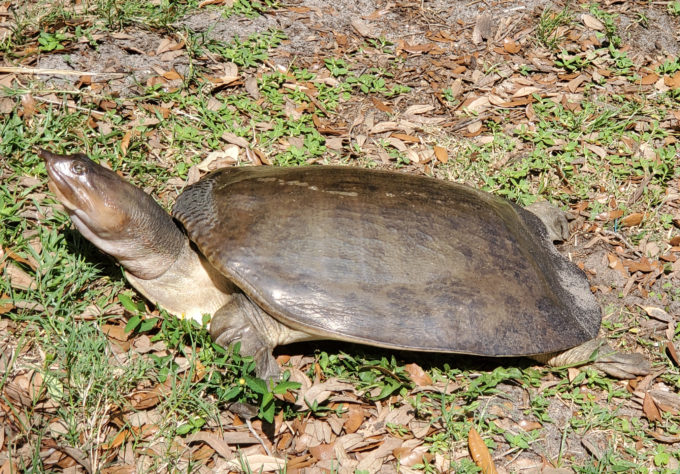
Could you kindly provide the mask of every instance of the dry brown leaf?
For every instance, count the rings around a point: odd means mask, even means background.
[[[498,474],[489,451],[483,440],[473,426],[469,431],[468,436],[468,447],[472,458],[476,465],[480,467],[483,474]]]
[[[0,465],[0,474],[13,474],[19,472],[17,468],[16,464],[13,460],[9,459],[8,459],[4,461],[4,463]]]
[[[22,115],[24,119],[29,119],[34,115],[36,107],[36,102],[31,94],[26,94],[21,96]]]
[[[660,433],[656,431],[649,430],[645,430],[646,433],[654,438],[658,441],[669,444],[674,444],[680,442],[680,434],[676,435],[667,435],[663,433]]]
[[[176,51],[182,49],[185,45],[184,41],[176,42],[165,37],[160,43],[156,51],[156,55],[159,55],[165,52],[170,51]],[[173,77],[172,79],[178,79],[182,77],[173,70],[174,73],[177,74],[177,77]],[[171,79],[170,76],[165,78]]]
[[[415,143],[421,143],[421,139],[417,136],[399,133],[393,133],[389,136],[406,142]]]
[[[243,461],[249,468],[252,472],[269,472],[284,469],[286,464],[286,460],[282,458],[267,455],[257,454],[249,454],[227,462],[225,466],[238,472],[242,472],[242,466],[241,461]]]
[[[246,79],[244,86],[246,90],[249,94],[254,100],[259,100],[261,95],[259,88],[257,84],[257,77],[251,76]]]
[[[603,220],[607,222],[617,219],[621,218],[623,216],[624,212],[624,211],[620,209],[604,212],[600,214],[596,217],[598,220]]]
[[[199,164],[195,165],[200,171],[207,172],[217,169],[227,167],[238,163],[239,150],[238,146],[229,144],[225,146],[223,150],[210,152]]]
[[[642,221],[644,214],[640,213],[634,213],[622,218],[620,222],[622,226],[626,227],[630,227],[639,225]]]
[[[680,412],[680,396],[679,394],[664,390],[654,389],[647,392],[650,395],[658,409],[662,411],[668,412],[673,415],[678,415]]]
[[[675,319],[661,308],[653,306],[645,306],[639,305],[639,307],[645,311],[649,316],[659,320],[667,323],[672,321]]]
[[[351,22],[352,27],[354,28],[357,33],[364,37],[373,38],[377,38],[378,34],[373,26],[366,23],[358,19],[353,19]]]
[[[221,139],[229,143],[237,146],[243,148],[248,148],[249,144],[247,140],[234,134],[230,132],[225,132],[221,135]]]
[[[6,115],[7,114],[11,113],[14,109],[15,105],[15,101],[13,99],[6,97],[0,99],[0,114]]]
[[[188,436],[183,440],[187,444],[199,441],[205,443],[221,456],[226,459],[230,459],[233,457],[234,451],[224,439],[213,433],[202,431]]]
[[[463,89],[463,83],[461,78],[457,78],[456,80],[451,83],[449,88],[451,92],[452,97],[456,98],[459,97]]]
[[[366,417],[367,413],[365,409],[359,406],[350,405],[348,412],[343,416],[346,416],[346,419],[344,423],[344,429],[347,434],[355,433],[361,425]]]
[[[119,432],[116,435],[111,441],[110,443],[105,443],[102,445],[102,449],[107,450],[113,449],[118,447],[122,445],[128,438],[132,434],[129,429],[124,429]]]
[[[206,368],[199,360],[195,360],[194,363],[194,373],[192,379],[192,383],[196,383],[203,379],[207,372]]]
[[[392,146],[398,150],[402,152],[407,152],[408,148],[406,144],[401,140],[399,138],[395,138],[393,135],[385,140],[387,144],[391,145]]]
[[[503,47],[505,51],[511,54],[515,54],[519,52],[521,48],[519,43],[514,40],[509,38],[505,38],[503,42]]]
[[[408,441],[401,446],[395,449],[392,454],[399,462],[399,466],[411,467],[414,465],[423,463],[423,456],[428,450],[428,446],[420,444],[414,447],[409,446]],[[416,441],[422,443],[421,439]]]
[[[170,389],[169,377],[165,384],[159,384],[148,390],[141,390],[136,392],[129,396],[129,399],[133,408],[140,410],[144,410],[152,407],[156,405],[160,402],[161,397],[170,392],[171,388]]]
[[[676,366],[680,366],[680,359],[678,355],[678,353],[672,341],[668,341],[666,344],[666,351],[669,355],[669,356]]]
[[[398,42],[398,46],[397,51],[402,50],[413,54],[428,53],[426,52],[440,53],[440,51],[435,44],[431,43],[419,44],[410,44],[405,41],[401,40]]]
[[[435,156],[439,162],[444,163],[444,164],[448,162],[448,152],[444,147],[438,146],[434,146],[434,152]]]
[[[644,397],[643,406],[643,411],[648,420],[652,422],[660,421],[662,419],[660,412],[650,394],[646,392]]]
[[[636,261],[628,260],[624,261],[624,267],[627,268],[629,272],[634,273],[639,271],[644,273],[648,273],[660,268],[658,262],[650,262],[646,257],[642,257],[640,260]]]
[[[518,424],[523,430],[528,432],[531,431],[542,428],[541,424],[535,421],[524,419],[523,418]]]
[[[428,104],[415,104],[410,106],[404,111],[404,115],[416,115],[426,113],[435,109],[433,106]]]
[[[669,87],[673,89],[675,89],[680,88],[680,71],[678,71],[672,76],[665,76],[664,79],[664,84]]]
[[[659,79],[659,76],[655,73],[650,73],[641,79],[640,82],[641,85],[652,85],[656,83]]]
[[[476,21],[475,26],[472,33],[472,39],[474,44],[480,44],[482,40],[491,38],[493,36],[494,26],[493,17],[487,13],[483,13],[477,17]]]
[[[10,311],[15,307],[13,303],[12,303],[8,294],[2,294],[0,297],[0,315],[6,313]]]
[[[104,324],[102,327],[102,331],[109,337],[115,339],[119,341],[127,341],[132,333],[125,332],[125,326],[118,324]]]
[[[603,23],[592,15],[586,14],[585,13],[581,15],[581,19],[585,26],[592,29],[599,31],[604,31],[605,27]]]
[[[382,133],[388,131],[393,131],[400,130],[400,127],[398,123],[393,121],[386,121],[384,122],[380,122],[371,127],[370,132],[372,134],[377,134]]]
[[[321,460],[328,460],[334,458],[334,443],[327,444],[323,443],[316,446],[310,447],[309,451],[316,459]]]
[[[9,280],[10,285],[14,288],[22,290],[26,290],[30,289],[33,290],[37,289],[37,285],[33,277],[23,270],[15,265],[10,263],[6,266],[5,273]]]
[[[392,107],[384,103],[380,100],[376,98],[371,98],[372,101],[376,108],[381,111],[389,114],[393,114],[394,111]]]
[[[432,384],[432,380],[430,376],[418,365],[414,363],[410,363],[412,364],[407,364],[404,368],[409,375],[412,381],[418,386],[426,386]]]
[[[532,95],[532,94],[540,92],[541,90],[540,88],[533,86],[526,86],[519,88],[512,96],[516,98],[521,97],[526,97]]]
[[[469,110],[478,113],[480,113],[489,108],[491,104],[488,97],[482,96],[470,102],[466,107]]]
[[[480,121],[475,121],[467,126],[466,128],[467,136],[475,136],[481,133],[482,126],[482,122]]]
[[[573,382],[576,377],[580,374],[580,370],[577,368],[571,367],[573,368],[568,368],[568,378],[569,382]]]
[[[120,146],[122,155],[124,156],[128,153],[127,152],[132,136],[132,131],[128,130],[124,135],[121,141],[121,142]]]
[[[228,8],[234,7],[233,6],[236,0],[203,0],[198,4],[198,8],[201,8],[205,6],[212,5],[223,5]]]
[[[310,408],[316,404],[322,403],[328,399],[331,396],[332,392],[336,392],[348,390],[353,391],[353,385],[345,382],[341,382],[337,379],[331,378],[324,382],[315,384],[303,392],[302,387],[298,390],[299,396],[298,395],[297,405],[304,409]]]

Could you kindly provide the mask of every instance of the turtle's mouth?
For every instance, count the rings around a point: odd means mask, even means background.
[[[44,160],[49,178],[48,187],[56,196],[59,201],[65,206],[70,213],[80,210],[88,212],[92,210],[92,201],[86,191],[85,193],[83,183],[75,182],[71,170],[76,162],[75,158],[70,156],[53,154],[44,150],[39,150],[39,156]]]

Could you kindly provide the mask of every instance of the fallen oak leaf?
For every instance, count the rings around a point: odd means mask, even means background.
[[[599,31],[604,31],[605,27],[603,23],[592,15],[586,14],[585,13],[581,15],[581,19],[584,25],[591,29]]]
[[[480,467],[483,474],[497,474],[497,470],[494,464],[490,453],[483,440],[474,427],[471,427],[468,434],[468,447],[472,458],[476,465]]]
[[[434,146],[434,154],[438,161],[444,164],[448,162],[448,152],[446,148],[439,146]]]
[[[661,415],[659,410],[649,392],[646,392],[644,397],[643,404],[643,411],[647,419],[651,422],[661,421]]]
[[[647,315],[660,321],[668,323],[674,320],[674,318],[661,308],[653,306],[647,306],[637,305],[647,313]]]
[[[674,435],[664,435],[664,434],[649,430],[645,430],[645,433],[656,439],[658,441],[668,444],[674,444],[680,442],[680,434]]]
[[[228,469],[232,469],[238,472],[242,470],[243,463],[250,468],[251,472],[266,472],[282,470],[286,464],[286,459],[267,455],[258,454],[242,455],[236,459],[228,461],[225,466]]]
[[[642,221],[644,214],[640,213],[633,213],[622,218],[620,222],[622,226],[626,227],[630,227],[639,225]]]
[[[667,412],[673,415],[678,415],[680,412],[680,395],[669,391],[654,389],[647,392],[647,393],[653,400],[656,407],[661,411]]]
[[[430,376],[418,365],[414,363],[410,363],[412,364],[407,364],[404,368],[413,382],[418,386],[427,386],[432,384],[432,380]]]
[[[343,425],[346,434],[350,434],[356,432],[362,424],[364,419],[367,417],[367,413],[365,409],[359,406],[350,405],[347,413],[345,421]]]
[[[120,446],[130,437],[132,433],[129,429],[125,428],[118,432],[114,438],[109,443],[105,443],[101,446],[103,450],[109,450]]]
[[[202,442],[208,445],[221,456],[226,459],[231,459],[233,456],[233,450],[224,439],[212,433],[202,431],[188,436],[183,440],[187,445],[194,442]]]
[[[0,296],[0,315],[4,314],[10,311],[15,307],[10,298],[9,295],[5,293]]]
[[[641,85],[652,85],[656,83],[659,79],[659,76],[655,73],[651,73],[645,76],[639,81]]]
[[[666,344],[666,351],[671,359],[675,364],[676,366],[680,366],[680,359],[676,350],[675,346],[672,341],[668,341]]]
[[[609,267],[613,269],[618,271],[623,276],[627,278],[629,275],[627,270],[625,269],[623,264],[619,258],[615,255],[609,252],[607,256],[608,257]]]
[[[680,88],[680,71],[678,71],[672,76],[665,76],[664,79],[664,84],[669,87],[673,89],[675,89]]]
[[[520,49],[520,44],[518,43],[514,40],[509,38],[505,38],[503,42],[503,47],[505,51],[511,54],[515,54],[519,52],[521,48]]]

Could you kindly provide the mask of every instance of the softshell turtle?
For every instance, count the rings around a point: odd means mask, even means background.
[[[528,356],[554,366],[595,360],[597,367],[616,377],[628,378],[649,372],[649,362],[640,354],[617,354],[597,337],[602,315],[583,272],[557,252],[551,241],[568,235],[568,226],[561,212],[538,205],[533,213],[503,199],[463,185],[406,174],[349,167],[247,167],[219,169],[187,188],[177,199],[171,217],[148,195],[82,154],[60,155],[41,150],[52,188],[80,232],[95,245],[118,260],[132,285],[145,297],[174,314],[201,320],[203,314],[211,315],[210,334],[217,343],[225,346],[240,340],[242,354],[254,356],[258,376],[275,379],[281,372],[271,353],[275,346],[303,340],[336,339],[395,349],[505,357]]]

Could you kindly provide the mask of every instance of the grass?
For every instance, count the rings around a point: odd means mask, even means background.
[[[501,107],[493,117],[480,116],[487,141],[423,128],[424,146],[444,145],[456,159],[419,165],[388,141],[351,142],[340,151],[330,149],[321,128],[347,130],[355,115],[354,104],[370,104],[370,99],[423,101],[422,92],[400,81],[403,61],[385,38],[375,39],[346,55],[321,58],[317,68],[291,66],[285,71],[267,66],[268,57],[286,38],[281,32],[271,31],[232,41],[215,40],[209,33],[184,32],[191,68],[176,86],[140,84],[137,96],[119,97],[109,91],[64,88],[53,92],[59,101],[72,101],[79,109],[39,101],[31,115],[23,98],[29,93],[39,99],[54,91],[50,85],[35,80],[2,95],[15,103],[15,110],[0,117],[0,203],[2,255],[0,262],[0,305],[12,305],[3,317],[12,324],[11,356],[0,375],[0,403],[11,410],[13,438],[4,445],[19,469],[54,470],[43,455],[43,439],[56,440],[77,450],[93,471],[106,467],[120,445],[144,454],[145,467],[153,471],[177,463],[191,469],[175,441],[190,434],[223,426],[222,411],[232,402],[256,405],[258,418],[272,424],[279,413],[288,420],[322,420],[345,413],[346,406],[323,401],[301,411],[285,401],[300,385],[288,378],[271,390],[253,375],[253,361],[211,343],[205,328],[155,311],[129,290],[119,268],[78,235],[45,186],[46,173],[34,150],[41,146],[57,151],[84,151],[149,190],[167,207],[175,197],[177,187],[209,152],[223,150],[229,137],[245,138],[263,163],[284,166],[337,162],[398,168],[468,183],[526,205],[541,198],[566,206],[584,203],[583,211],[593,223],[605,212],[644,213],[641,224],[625,233],[630,242],[663,245],[676,230],[667,198],[680,178],[676,131],[667,126],[668,116],[677,106],[678,94],[672,90],[656,94],[602,92],[608,81],[592,73],[604,69],[634,85],[641,69],[622,48],[614,16],[595,5],[582,8],[605,24],[603,46],[586,52],[573,52],[559,30],[576,22],[569,10],[547,11],[538,19],[535,41],[550,51],[553,66],[565,74],[587,74],[582,102],[575,103],[536,93],[521,111],[532,116],[518,120],[517,109]],[[633,397],[622,385],[587,368],[570,380],[566,369],[554,370],[516,361],[502,365],[440,357],[411,355],[437,384],[454,390],[420,391],[406,371],[401,354],[354,346],[335,351],[315,349],[305,375],[313,380],[339,379],[351,382],[363,403],[411,407],[418,419],[429,421],[433,430],[424,437],[430,456],[413,468],[435,473],[436,456],[446,456],[448,467],[464,473],[478,470],[469,459],[455,457],[466,449],[468,428],[476,426],[495,455],[513,456],[536,451],[548,426],[563,440],[584,438],[592,432],[611,434],[604,449],[589,461],[572,463],[567,455],[547,460],[556,467],[569,466],[580,472],[670,471],[680,456],[648,434],[654,428],[673,436],[680,433],[679,417],[666,413],[654,423],[629,414],[624,405]],[[98,33],[143,25],[169,35],[183,15],[196,11],[198,2],[99,1],[85,2],[85,12],[58,4],[37,4],[16,12],[13,31],[0,46],[10,59],[34,45],[41,54],[56,54],[84,38],[96,50]],[[653,342],[631,331],[643,313],[619,314],[613,307],[604,327],[613,340],[651,347]],[[217,84],[204,59],[207,55],[232,64],[256,78],[255,89]],[[515,397],[519,391],[529,395],[519,414],[540,424],[529,431],[507,423],[511,415],[491,406],[491,400]],[[30,403],[20,403],[5,394],[18,375],[28,373],[35,386]],[[276,4],[239,1],[223,15],[250,15]],[[680,387],[678,368],[657,358],[656,365],[666,371],[658,379],[676,390]],[[370,48],[388,57],[387,66],[367,67],[363,48]],[[443,89],[450,121],[463,119],[450,89]],[[659,305],[680,301],[678,289],[661,287]],[[679,68],[677,58],[655,65],[658,74],[673,75]],[[147,354],[129,349],[132,342],[144,340],[159,346]],[[388,425],[393,436],[412,436],[407,425]],[[10,268],[19,268],[31,286],[9,278]],[[568,406],[571,414],[564,423],[553,415],[559,406]],[[95,120],[86,110],[101,110],[102,100],[113,105]],[[600,223],[610,231],[621,232],[619,219]],[[136,125],[133,117],[153,119],[149,125]],[[375,120],[400,120],[398,111]],[[523,76],[536,79],[542,73],[526,69]],[[390,164],[377,161],[380,149]],[[156,401],[147,394],[162,389]]]

